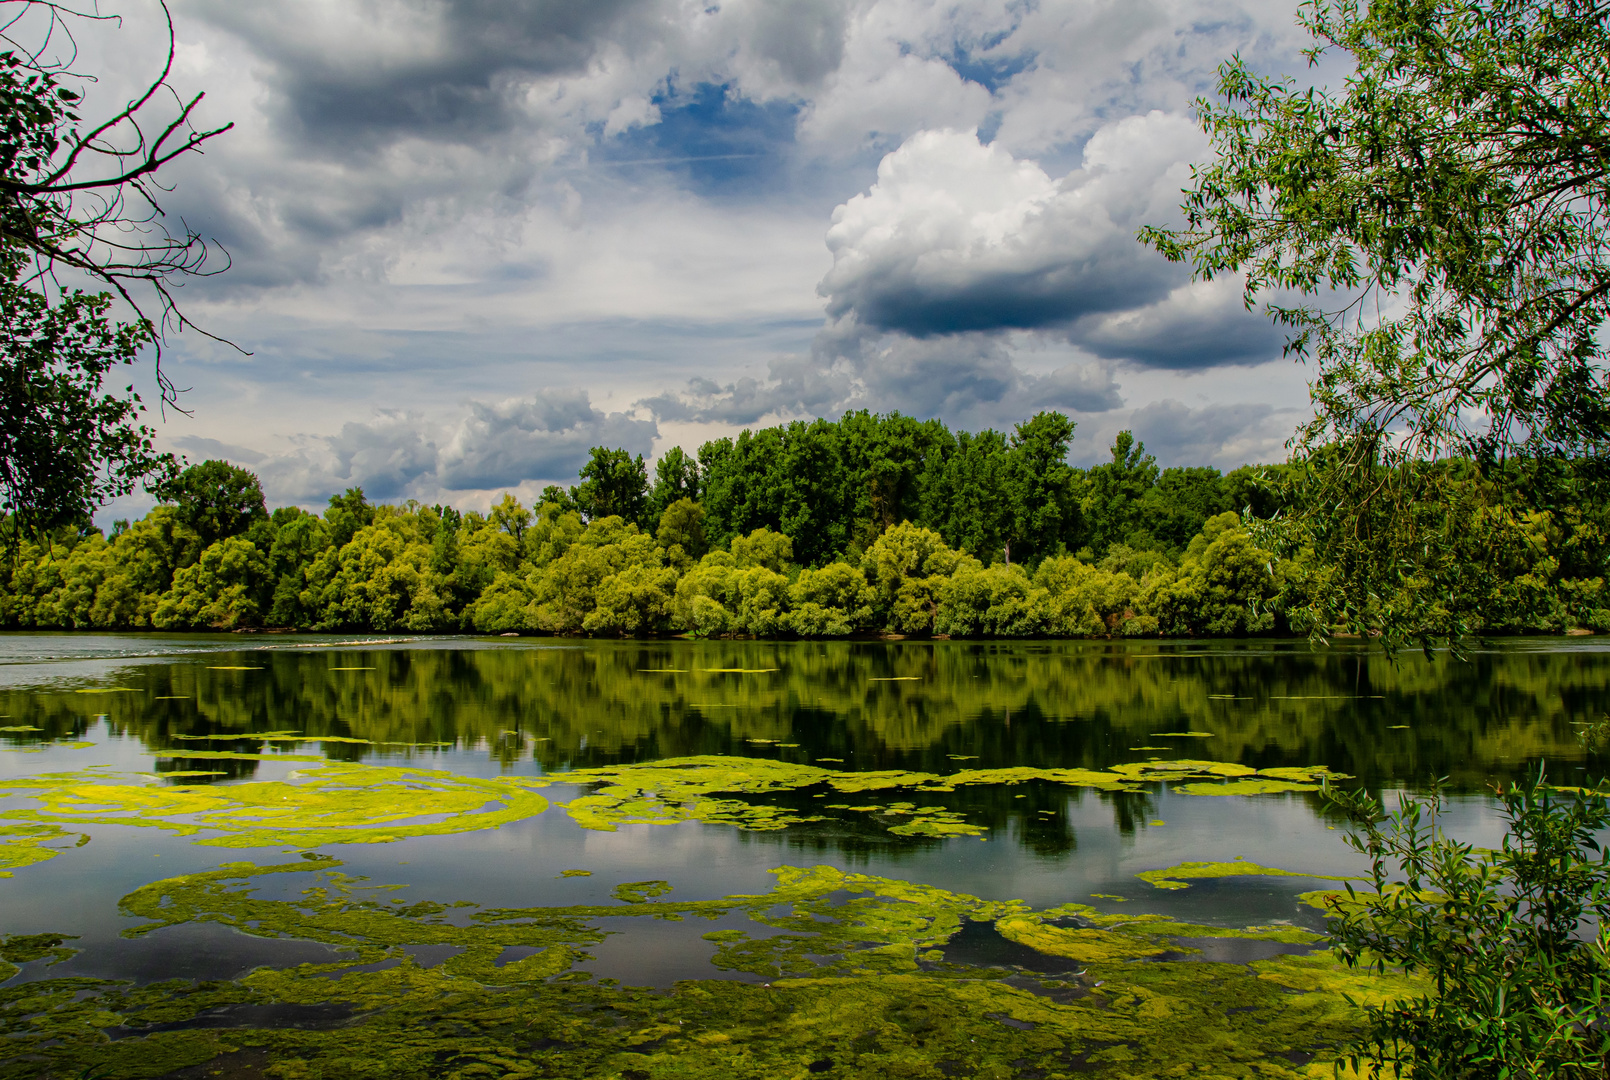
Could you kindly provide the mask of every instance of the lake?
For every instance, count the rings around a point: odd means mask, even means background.
[[[1143,1076],[1192,1067],[1221,1075],[1331,1076],[1330,1054],[1357,1024],[1341,993],[1391,992],[1404,984],[1339,967],[1323,948],[1323,894],[1363,868],[1321,795],[1324,784],[1362,785],[1388,799],[1448,777],[1451,831],[1485,845],[1501,836],[1489,787],[1546,765],[1562,781],[1602,773],[1572,727],[1605,713],[1610,651],[1600,638],[1510,640],[1454,655],[1386,657],[1359,643],[1315,651],[1305,642],[738,642],[9,634],[0,637],[0,1004],[8,1046],[0,1077],[624,1077]]]

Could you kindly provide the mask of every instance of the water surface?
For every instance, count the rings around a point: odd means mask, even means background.
[[[1597,638],[1513,640],[1469,653],[1386,657],[1363,646],[1314,651],[1306,643],[608,642],[554,640],[15,634],[0,636],[0,729],[0,823],[63,829],[52,856],[0,877],[0,935],[76,935],[64,960],[24,962],[8,986],[49,979],[226,980],[300,964],[354,962],[350,936],[302,929],[271,936],[227,906],[243,897],[291,904],[318,888],[353,910],[459,903],[432,917],[457,928],[488,924],[477,912],[587,909],[585,953],[562,977],[663,989],[688,979],[762,983],[789,974],[783,962],[733,961],[720,932],[757,939],[787,932],[733,906],[642,919],[639,902],[694,904],[769,893],[781,867],[815,867],[1041,910],[1077,902],[1227,928],[1274,924],[1319,930],[1324,918],[1298,895],[1325,885],[1311,877],[1227,876],[1162,890],[1135,875],[1186,862],[1243,860],[1300,874],[1339,875],[1362,869],[1312,784],[1253,796],[1208,791],[1239,773],[1322,766],[1388,798],[1446,776],[1456,794],[1448,824],[1478,844],[1500,835],[1488,788],[1546,765],[1553,776],[1597,775],[1603,764],[1580,748],[1573,728],[1605,711],[1610,652]],[[223,849],[201,814],[139,821],[139,807],[94,808],[81,791],[102,783],[157,799],[164,790],[261,793],[319,776],[320,762],[352,764],[375,792],[468,790],[461,810],[411,819],[417,826],[455,819],[458,832],[388,839],[379,825],[357,842],[309,842],[307,833]],[[589,819],[573,801],[611,788],[584,770],[645,768],[686,758],[722,759],[741,774],[783,766],[816,769],[811,782],[725,794],[727,818],[633,825],[630,806]],[[1075,972],[1081,965],[1004,938],[989,920],[962,922],[924,961],[1031,979]],[[1090,774],[1179,759],[1222,768],[1223,775],[1091,786],[1033,777],[947,786],[947,778],[988,770],[1084,770]],[[244,1029],[345,1024],[341,1006],[235,1005],[179,1025]],[[307,868],[212,881],[215,909],[150,929],[151,911],[183,907],[187,878],[235,862],[271,867],[299,858]],[[1243,964],[1312,947],[1188,938],[1183,951],[1201,962]],[[374,963],[449,972],[477,939],[430,945],[426,934]],[[508,784],[550,808],[477,828],[482,783]],[[852,776],[920,774],[916,787],[855,789]],[[897,831],[923,813],[966,830],[945,836]],[[506,965],[553,949],[546,940],[493,953]],[[754,828],[756,810],[786,815],[786,828]],[[664,882],[642,897],[617,891],[628,882]],[[426,784],[388,767],[448,774]],[[141,888],[168,897],[142,910]],[[248,812],[267,822],[276,810],[267,802]]]

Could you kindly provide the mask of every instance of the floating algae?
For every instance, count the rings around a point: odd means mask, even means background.
[[[50,859],[59,853],[57,848],[46,845],[50,842],[77,835],[77,847],[89,842],[86,835],[73,833],[52,824],[18,825],[0,824],[0,878],[11,877],[13,870]]]
[[[231,751],[197,750],[180,748],[156,753],[154,756],[160,760],[180,758],[185,759],[266,761],[282,762],[321,763],[328,760],[321,756],[276,753],[272,754],[259,754]]]
[[[0,733],[12,733],[41,732],[43,729],[37,727],[24,725],[7,726],[0,727]]]
[[[1137,962],[1172,932],[1268,937],[1270,932],[1198,927],[1159,919],[1122,920],[1072,906],[1035,914],[1019,901],[999,902],[826,867],[779,869],[770,892],[704,901],[657,900],[577,907],[478,910],[453,922],[444,903],[383,904],[390,888],[341,873],[338,861],[323,859],[268,867],[239,864],[154,883],[122,899],[122,912],[147,921],[127,933],[138,937],[182,924],[215,923],[252,936],[321,942],[348,954],[332,963],[258,969],[235,982],[123,984],[87,979],[45,979],[0,990],[0,1033],[12,1054],[0,1067],[0,1080],[53,1076],[159,1076],[190,1068],[203,1076],[272,1061],[272,1075],[289,1080],[502,1076],[684,1077],[705,1080],[811,1076],[863,1080],[950,1075],[1119,1078],[1190,1074],[1271,1078],[1329,1077],[1336,1048],[1358,1033],[1363,1016],[1347,998],[1375,1004],[1411,989],[1407,983],[1345,968],[1324,952],[1248,964]],[[747,916],[760,932],[731,929],[709,933],[715,968],[769,978],[765,986],[716,978],[687,980],[662,993],[590,980],[585,949],[642,918]],[[1047,980],[947,962],[942,948],[969,922],[992,922],[1004,934],[1033,938],[1053,920],[1098,920],[1112,959],[1091,960],[1085,974]],[[282,1009],[322,1010],[332,1021],[277,1029],[197,1027],[194,1021],[268,1003]],[[0,958],[12,963],[68,955],[61,937],[0,941]],[[262,899],[256,889],[278,878],[312,884],[290,900]],[[423,945],[455,946],[455,956],[424,965],[408,949]],[[532,955],[498,964],[509,948]]]
[[[1289,781],[1263,778],[1250,778],[1217,783],[1189,783],[1175,786],[1174,791],[1185,794],[1203,796],[1256,795],[1295,792],[1311,792],[1315,790],[1313,785]]]
[[[69,958],[80,950],[64,946],[64,941],[77,939],[67,935],[45,934],[29,935],[0,935],[0,982],[5,982],[18,973],[19,965],[48,959],[48,967]]]
[[[207,833],[196,843],[224,847],[284,846],[309,847],[335,843],[380,843],[416,836],[451,834],[492,828],[541,813],[548,805],[542,796],[505,780],[468,778],[442,772],[324,762],[279,781],[200,787],[94,783],[95,777],[56,773],[55,782],[0,781],[0,794],[28,792],[40,808],[6,810],[7,818],[51,824],[133,825],[155,827],[186,836]],[[224,751],[193,755],[197,757],[226,756]]]
[[[78,689],[72,692],[79,694],[93,695],[102,694],[131,693],[142,693],[145,691],[141,688],[115,687],[113,688],[92,688]]]
[[[1227,862],[1185,862],[1172,867],[1142,872],[1134,875],[1161,889],[1177,890],[1189,888],[1188,880],[1246,876],[1277,876],[1346,881],[1350,878],[1318,874],[1299,873],[1276,868],[1266,867],[1241,859]]]
[[[1173,732],[1151,733],[1151,737],[1156,738],[1172,737],[1189,738],[1206,738],[1215,737],[1214,733],[1190,731],[1184,732]]]
[[[265,668],[256,666],[208,666],[206,670],[227,671],[258,671],[265,670]]]
[[[1048,955],[1061,956],[1083,964],[1136,960],[1199,951],[1176,940],[1180,938],[1235,938],[1283,944],[1316,945],[1325,940],[1324,936],[1292,927],[1238,929],[1183,923],[1158,915],[1109,915],[1089,906],[1073,903],[1043,911],[1009,916],[996,921],[996,929],[1004,937]],[[1052,925],[1064,921],[1073,925]]]
[[[456,834],[495,828],[544,813],[550,803],[537,791],[561,782],[592,788],[559,806],[579,827],[606,832],[633,824],[666,825],[694,822],[765,832],[826,820],[823,814],[776,804],[776,797],[816,788],[843,795],[890,794],[896,798],[854,806],[840,802],[816,808],[842,811],[895,837],[929,840],[982,835],[987,828],[940,804],[898,799],[898,794],[935,795],[966,788],[1040,782],[1108,792],[1142,792],[1149,781],[1190,781],[1212,795],[1319,790],[1315,781],[1337,776],[1322,768],[1258,770],[1231,763],[1188,760],[1129,763],[1106,770],[1041,768],[972,769],[946,775],[894,770],[848,772],[772,759],[708,756],[582,770],[539,777],[471,778],[444,772],[337,762],[307,755],[180,749],[158,755],[171,760],[289,762],[319,766],[293,772],[284,780],[211,785],[162,786],[151,774],[136,774],[138,783],[115,783],[115,773],[54,773],[0,782],[0,794],[27,795],[37,806],[0,812],[0,818],[32,824],[151,826],[212,846],[312,848],[327,844],[388,842],[416,836]],[[165,774],[173,778],[211,774],[186,770]]]

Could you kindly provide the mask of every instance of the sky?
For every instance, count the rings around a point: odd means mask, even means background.
[[[529,501],[546,483],[570,483],[595,444],[649,457],[747,428],[865,408],[1004,430],[1047,408],[1075,418],[1074,464],[1105,460],[1116,432],[1129,427],[1164,466],[1277,461],[1307,406],[1306,369],[1281,356],[1282,335],[1261,312],[1244,310],[1238,281],[1197,282],[1134,239],[1139,226],[1178,224],[1181,190],[1208,147],[1191,109],[1232,53],[1270,74],[1306,72],[1292,0],[169,0],[178,44],[172,86],[204,95],[197,122],[235,128],[164,169],[163,211],[226,250],[230,269],[183,287],[185,315],[239,351],[190,331],[170,336],[165,362],[186,411],[159,418],[160,444],[195,461],[221,456],[259,474],[271,505],[321,506],[330,494],[358,485],[374,500],[484,506],[509,490]],[[162,62],[167,29],[155,0],[101,0],[122,21],[80,28],[78,69],[93,73],[87,112],[113,108]],[[107,511],[122,517],[150,503],[138,495]]]

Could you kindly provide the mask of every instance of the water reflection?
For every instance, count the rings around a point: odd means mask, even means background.
[[[0,725],[40,728],[2,733],[7,745],[80,738],[95,715],[163,757],[162,770],[215,770],[229,779],[254,775],[258,762],[186,756],[199,747],[269,753],[287,746],[271,742],[196,742],[180,736],[238,736],[280,731],[365,741],[323,744],[325,754],[339,760],[430,756],[430,743],[475,747],[509,768],[533,760],[549,771],[704,754],[771,756],[798,762],[842,760],[844,770],[903,769],[936,772],[1026,764],[1094,768],[1151,757],[1194,757],[1264,767],[1325,764],[1377,786],[1446,775],[1467,791],[1544,761],[1590,768],[1571,725],[1600,716],[1610,695],[1610,654],[1596,645],[1517,642],[1460,660],[1447,655],[1388,658],[1363,648],[1312,651],[1302,642],[1203,643],[673,642],[587,643],[561,648],[463,642],[454,648],[281,649],[206,653],[114,670],[109,693],[13,689],[0,692]],[[1119,809],[1120,821],[1137,821],[1147,811]]]

